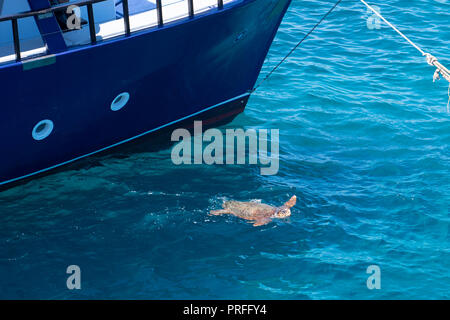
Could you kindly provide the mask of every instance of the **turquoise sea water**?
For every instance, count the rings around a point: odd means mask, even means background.
[[[102,159],[100,165],[58,173],[0,193],[0,298],[78,299],[87,298],[214,299],[450,299],[450,115],[446,113],[448,82],[432,83],[434,69],[426,65],[422,57],[386,26],[371,30],[365,25],[369,14],[359,1],[344,0],[342,4],[251,98],[245,111],[226,128],[280,129],[280,170],[277,176],[261,176],[257,166],[173,166],[169,150]],[[450,66],[450,0],[381,0],[370,2],[379,6],[382,13],[415,41]],[[334,1],[294,0],[282,24],[261,73],[261,78],[280,60],[332,5]],[[256,228],[232,216],[208,217],[209,210],[218,208],[224,199],[248,200],[257,199],[277,206],[293,194],[299,197],[291,218]],[[66,267],[73,263],[82,269],[82,290],[70,291],[66,289]],[[379,265],[381,272],[381,290],[369,290],[366,285],[368,265]]]

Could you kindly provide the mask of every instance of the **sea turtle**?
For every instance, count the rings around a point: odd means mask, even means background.
[[[294,194],[284,205],[277,207],[270,206],[266,204],[255,202],[224,201],[223,205],[223,209],[218,210],[214,210],[209,213],[213,215],[231,214],[244,219],[249,220],[253,222],[253,226],[259,226],[264,225],[272,221],[272,218],[285,218],[291,215],[290,208],[296,204],[296,197]]]

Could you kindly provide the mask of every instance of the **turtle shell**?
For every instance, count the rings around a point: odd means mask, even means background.
[[[236,216],[249,219],[249,218],[254,219],[265,217],[268,218],[272,216],[275,212],[276,208],[266,204],[255,202],[226,201],[223,206],[224,208],[233,212]]]

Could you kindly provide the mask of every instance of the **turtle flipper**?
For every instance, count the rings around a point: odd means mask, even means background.
[[[218,215],[229,214],[233,214],[233,212],[227,209],[221,209],[219,210],[214,210],[210,211],[210,215]]]
[[[268,218],[263,218],[255,220],[254,224],[252,225],[255,227],[265,225],[272,221],[272,219]]]
[[[297,198],[295,195],[291,197],[289,201],[288,201],[283,205],[288,208],[289,208],[293,207],[296,203]]]

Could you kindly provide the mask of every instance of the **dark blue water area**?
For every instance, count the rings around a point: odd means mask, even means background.
[[[379,29],[368,29],[366,20],[371,16],[358,1],[344,0],[342,4],[284,64],[252,95],[245,112],[223,128],[280,129],[280,165],[278,175],[262,176],[257,165],[173,165],[168,150],[101,158],[96,165],[54,174],[0,193],[0,298],[77,299],[109,298],[188,299],[450,299],[450,177],[450,116],[446,111],[448,82],[432,82],[433,71],[418,52],[384,25]],[[420,45],[450,66],[450,0],[384,0],[376,2],[383,14]],[[262,70],[261,79],[280,60],[332,5],[332,1],[294,0],[282,24]],[[208,211],[220,208],[224,199],[257,200],[273,205],[283,204],[293,193],[299,198],[290,218],[255,228],[244,220],[231,216],[210,217]],[[81,290],[68,290],[66,269],[70,264],[81,267]],[[381,289],[368,290],[366,268],[375,264],[381,269]]]

